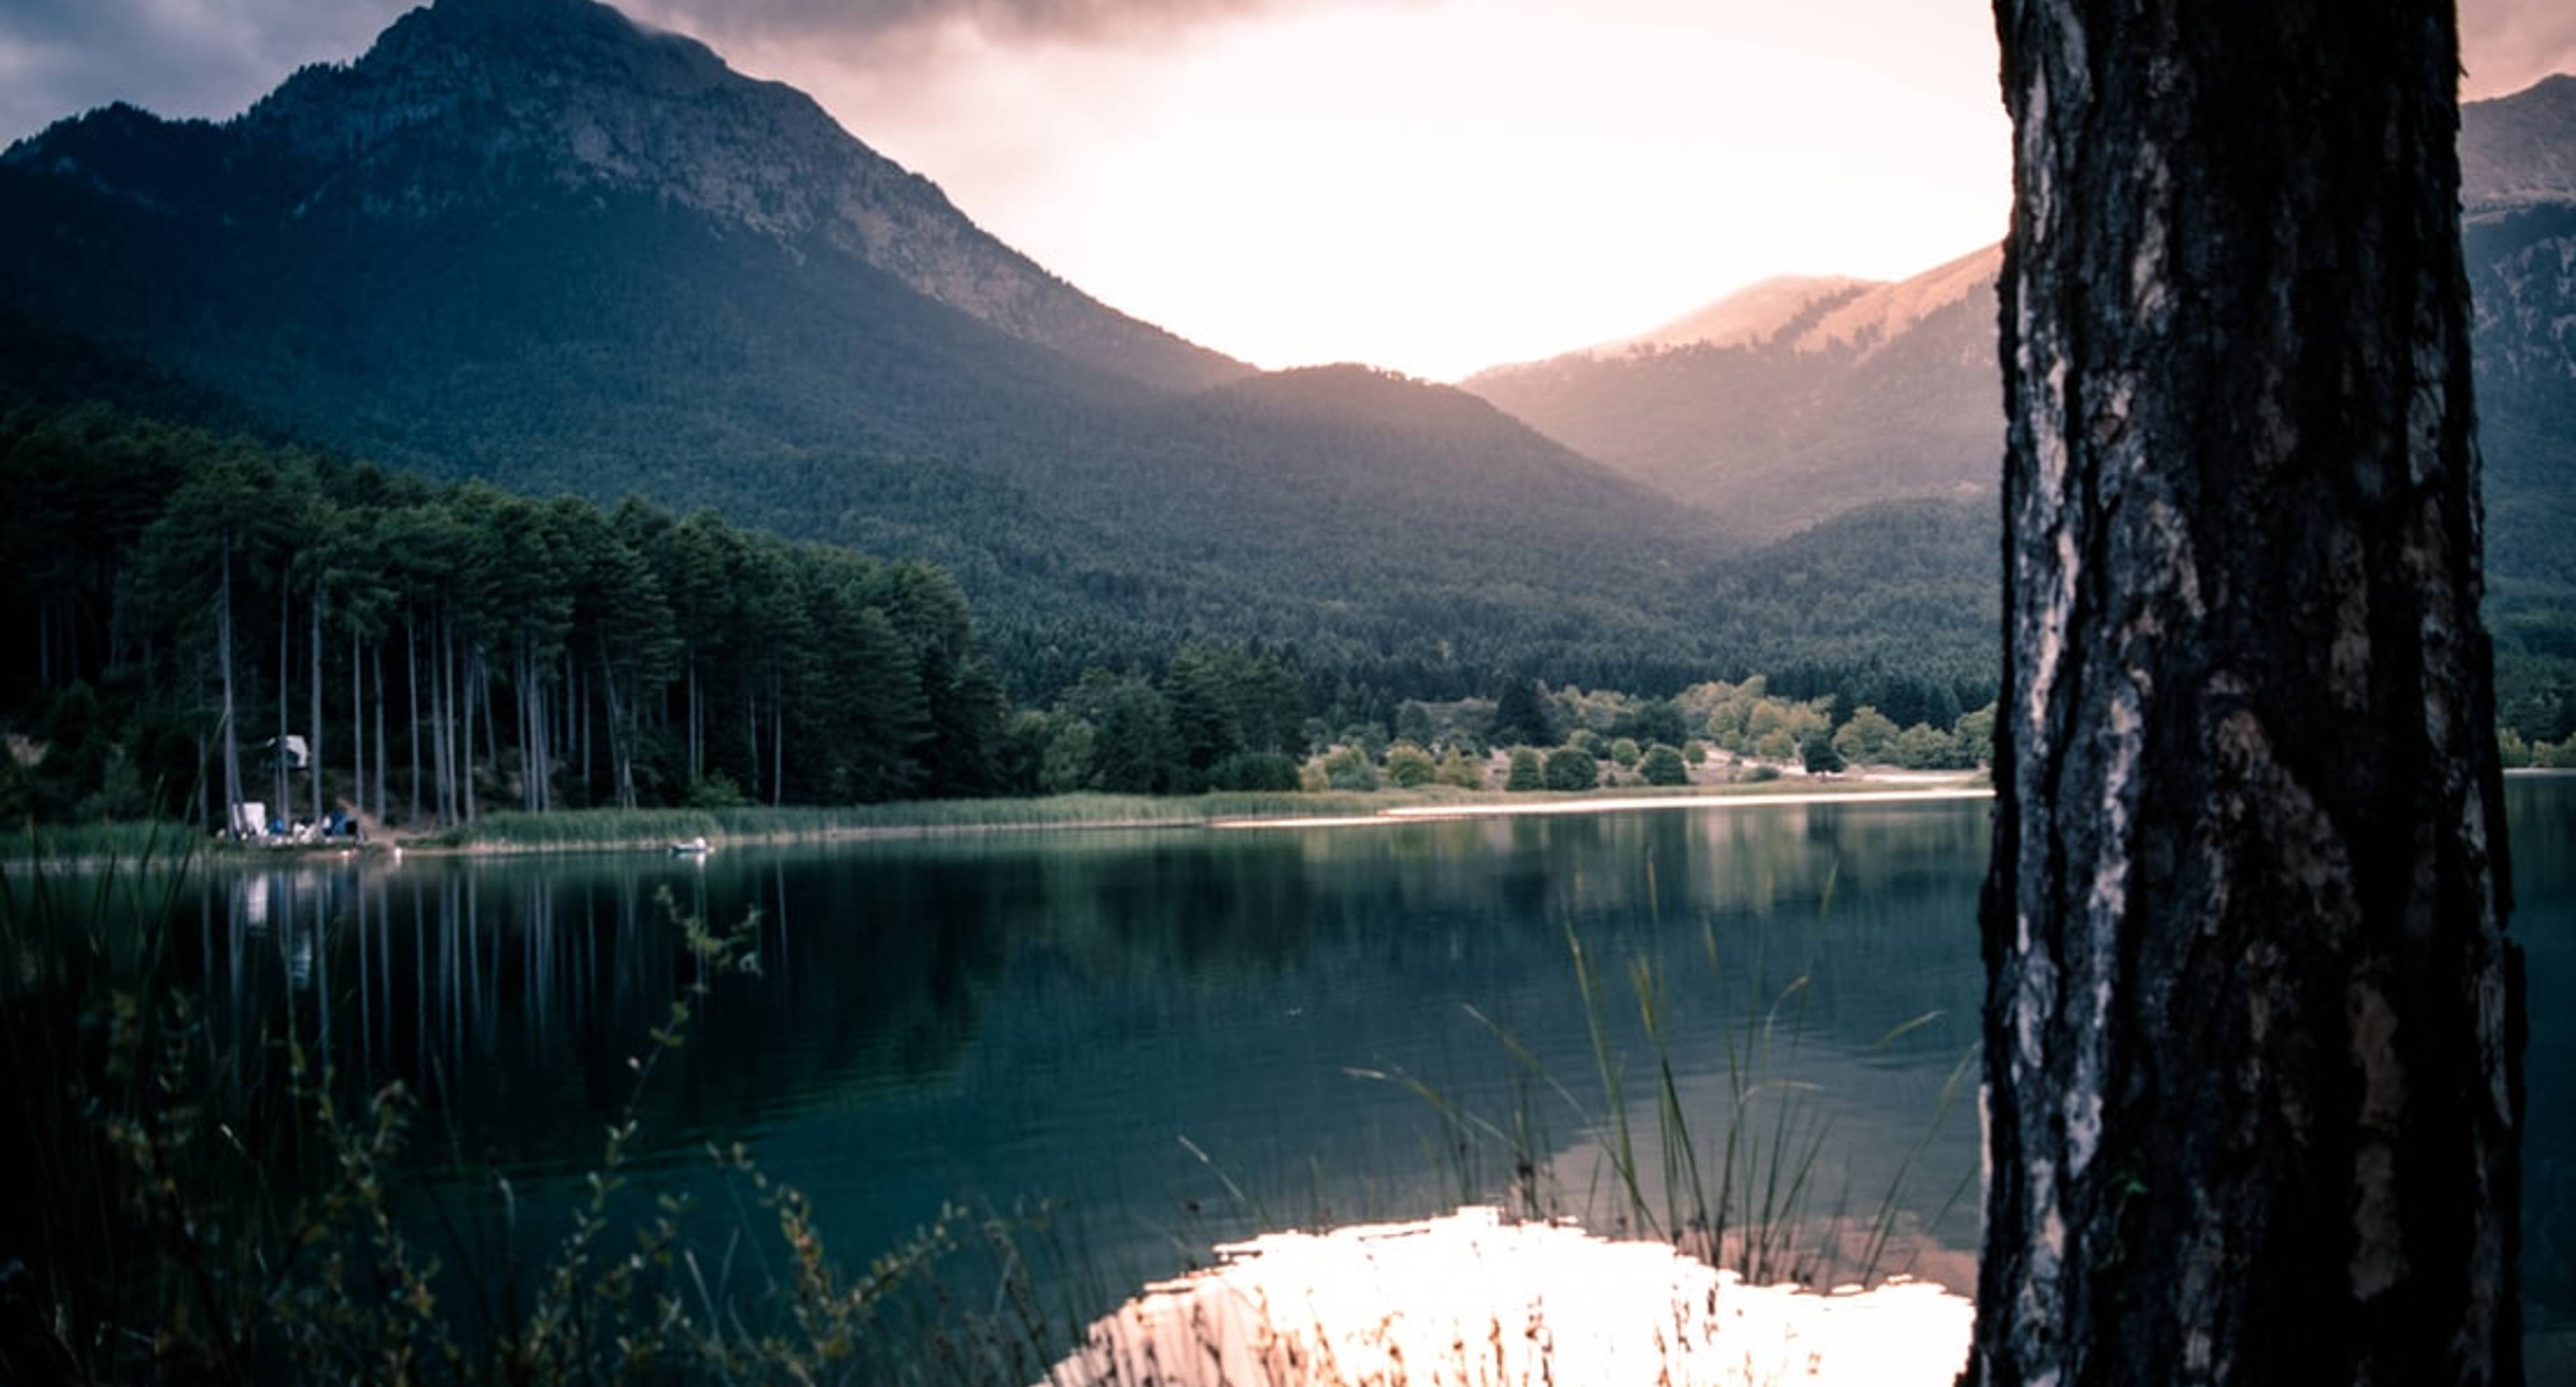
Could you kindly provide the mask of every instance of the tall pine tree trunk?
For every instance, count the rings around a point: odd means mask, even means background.
[[[418,640],[415,619],[411,613],[405,613],[407,685],[408,745],[410,768],[409,803],[406,824],[417,825],[421,812],[421,719]]]
[[[348,650],[351,694],[352,792],[351,803],[353,815],[363,816],[367,809],[367,785],[364,665],[361,658],[361,639],[357,626],[353,623],[350,630]]]
[[[2480,626],[2480,501],[2456,202],[2456,48],[2448,3],[1998,0],[2005,96],[2016,126],[2016,207],[2000,295],[2010,434],[2005,484],[2006,686],[1994,764],[2000,803],[1982,919],[1989,1171],[1973,1384],[2516,1384],[2521,985],[2508,908],[2488,642]]]
[[[311,810],[310,821],[318,829],[323,822],[323,690],[324,602],[322,585],[317,577],[311,613],[309,702],[311,725],[308,731],[307,761]]]
[[[224,831],[227,837],[238,837],[238,809],[244,788],[239,747],[235,686],[232,602],[231,534],[226,530],[220,543],[221,565],[217,639],[223,696],[222,726],[225,800]]]
[[[372,786],[374,793],[374,820],[380,827],[386,823],[387,804],[388,752],[386,738],[385,689],[382,656],[383,637],[380,633],[377,639],[368,643],[368,648],[374,695],[374,775]]]
[[[292,648],[290,590],[284,573],[280,573],[280,618],[278,650],[277,729],[272,758],[272,814],[282,821],[289,817],[289,770],[286,738],[290,735],[289,716],[291,693],[290,669]]]

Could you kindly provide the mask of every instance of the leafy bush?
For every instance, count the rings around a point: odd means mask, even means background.
[[[1430,783],[1437,777],[1438,767],[1427,752],[1411,742],[1399,741],[1389,747],[1385,757],[1386,779],[1399,788],[1417,788]]]
[[[1682,753],[1671,746],[1659,743],[1646,752],[1639,766],[1641,776],[1649,785],[1670,786],[1686,784],[1689,778],[1689,770]]]
[[[1579,791],[1593,789],[1599,783],[1599,762],[1588,752],[1572,746],[1552,752],[1545,761],[1545,788],[1557,791]]]
[[[1817,735],[1808,738],[1798,749],[1804,768],[1811,774],[1821,775],[1838,773],[1846,769],[1846,763],[1833,738]]]
[[[1345,745],[1324,757],[1323,766],[1327,786],[1333,790],[1366,792],[1377,790],[1379,782],[1375,767],[1364,748]]]
[[[1507,791],[1518,792],[1538,791],[1547,788],[1544,763],[1539,752],[1531,747],[1516,747],[1510,755],[1509,768],[1505,787]]]
[[[689,785],[684,807],[699,809],[726,809],[745,807],[749,802],[731,776],[722,771],[715,771]]]
[[[1211,768],[1210,779],[1214,789],[1226,791],[1293,792],[1300,788],[1299,766],[1295,759],[1283,753],[1271,752],[1236,753],[1220,760]]]

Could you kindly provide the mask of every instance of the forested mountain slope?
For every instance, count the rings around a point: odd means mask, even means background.
[[[1707,506],[1736,534],[1773,537],[1864,502],[1991,495],[1999,471],[2001,418],[1993,287],[1997,253],[1989,249],[1891,286],[1815,280],[1813,292],[1781,295],[1777,281],[1756,286],[1641,340],[1477,374],[1464,386],[1580,451],[1674,496]],[[2497,633],[2504,720],[2530,734],[2558,738],[2576,730],[2576,480],[2576,152],[2576,77],[2559,76],[2513,96],[2462,108],[2463,244],[2475,310],[2474,347],[2487,489],[2491,624]],[[1943,548],[1991,584],[1992,554],[1967,545]],[[1961,626],[1950,639],[1991,643],[1992,630]],[[1689,340],[1695,322],[1723,327],[1713,340]],[[1982,535],[1992,527],[1984,504],[1970,514]],[[1955,662],[1924,648],[1926,666]]]
[[[867,150],[797,92],[737,76],[697,43],[645,31],[590,0],[442,0],[399,21],[354,65],[306,69],[235,121],[175,123],[116,107],[63,123],[0,156],[0,327],[95,341],[286,435],[442,477],[483,477],[522,491],[715,507],[738,521],[948,566],[976,603],[1000,665],[1023,692],[1045,692],[1092,663],[1154,659],[1190,635],[1296,643],[1312,663],[1429,694],[1475,691],[1505,665],[1595,684],[1691,678],[1710,651],[1679,613],[1681,577],[1712,554],[1707,522],[1454,391],[1353,368],[1267,377],[1100,306],[979,231],[929,184]]]

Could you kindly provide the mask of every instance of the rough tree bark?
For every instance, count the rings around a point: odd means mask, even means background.
[[[2447,2],[1997,0],[2005,99],[2016,126],[2016,203],[2000,298],[2010,436],[2005,484],[2006,690],[1994,771],[2001,796],[1983,914],[1989,1177],[1971,1384],[2517,1384],[2521,987],[2508,907],[2488,646],[2480,624],[2481,519],[2456,202],[2456,44]]]

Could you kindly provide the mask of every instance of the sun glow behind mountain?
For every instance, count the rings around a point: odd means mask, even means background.
[[[1829,273],[1897,281],[2000,238],[2007,213],[2008,152],[1990,9],[1984,0],[1826,0],[1794,7],[1725,0],[784,0],[623,0],[635,18],[707,39],[734,67],[808,90],[857,137],[941,184],[967,215],[1047,268],[1118,308],[1265,367],[1357,359],[1439,379],[1645,332],[1691,308],[1773,275]],[[167,115],[230,115],[300,62],[346,60],[411,0],[236,0],[217,8],[128,0],[20,0],[0,11],[0,138],[17,138],[68,112],[121,99]],[[2466,95],[2495,97],[2576,62],[2576,11],[2559,0],[2462,0]]]
[[[2000,236],[2007,207],[2006,123],[1994,94],[1992,22],[1982,7],[1833,0],[1822,9],[1637,0],[1570,6],[1538,0],[1445,0],[1427,5],[1313,7],[1203,25],[1156,45],[996,44],[962,23],[929,37],[917,63],[884,72],[852,52],[734,44],[736,65],[803,85],[895,159],[932,173],[972,216],[1111,304],[1265,367],[1357,358],[1437,379],[1636,331],[1737,285],[1790,269],[1899,278]]]

